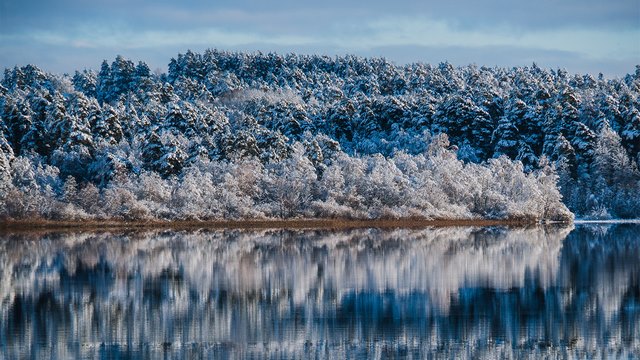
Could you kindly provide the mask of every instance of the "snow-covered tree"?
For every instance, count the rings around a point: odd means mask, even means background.
[[[51,75],[31,65],[6,69],[0,87],[0,132],[3,136],[0,172],[11,173],[10,181],[4,176],[3,216],[200,218],[268,216],[424,217],[478,217],[567,218],[561,200],[580,215],[638,216],[637,178],[640,144],[639,86],[637,73],[618,79],[570,74],[562,70],[548,70],[535,66],[506,69],[471,66],[455,67],[448,63],[395,65],[383,59],[247,53],[208,50],[201,54],[190,51],[171,60],[167,74],[152,73],[147,64],[119,56],[111,63],[104,61],[98,72],[83,70],[70,75]],[[82,194],[96,202],[107,201],[110,205],[101,209],[83,200]],[[76,181],[77,199],[64,195]],[[33,181],[22,181],[29,174],[49,174]]]

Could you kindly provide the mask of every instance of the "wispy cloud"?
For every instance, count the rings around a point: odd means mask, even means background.
[[[211,28],[166,31],[162,30],[146,30],[140,31],[120,29],[100,28],[94,27],[82,27],[69,32],[36,31],[10,35],[0,35],[0,41],[29,41],[49,45],[85,48],[104,48],[141,49],[159,47],[192,45],[223,46],[234,46],[252,44],[297,45],[308,45],[316,42],[316,40],[308,37],[291,35],[267,36],[249,32],[227,31],[221,29]]]
[[[640,58],[640,29],[627,29],[614,32],[575,28],[522,32],[512,31],[506,26],[483,29],[466,29],[452,26],[448,22],[423,18],[397,17],[379,19],[360,24],[350,24],[346,26],[334,26],[325,33],[310,35],[299,35],[285,34],[267,36],[256,32],[227,30],[216,28],[204,28],[180,30],[140,30],[128,29],[124,26],[109,26],[83,25],[67,31],[35,31],[12,35],[0,35],[0,39],[10,39],[35,42],[50,45],[80,48],[104,48],[141,49],[176,46],[195,46],[230,47],[257,44],[281,46],[319,46],[360,51],[389,46],[417,46],[440,47],[445,46],[479,48],[494,46],[506,46],[535,49],[574,52],[593,59],[620,58]]]
[[[491,46],[509,46],[545,50],[553,50],[579,53],[594,58],[620,57],[625,58],[640,58],[640,29],[608,30],[597,30],[573,27],[549,30],[517,31],[508,26],[502,26],[468,29],[453,26],[446,21],[433,20],[422,18],[401,17],[403,18],[386,18],[374,21],[367,24],[369,31],[361,31],[359,36],[342,38],[337,44],[347,47],[369,48],[379,46],[405,45],[428,46],[455,46],[476,48]]]
[[[0,0],[0,67],[25,61],[44,63],[50,58],[68,59],[66,71],[93,64],[80,64],[76,61],[100,54],[147,54],[147,61],[167,64],[168,58],[158,58],[189,49],[218,48],[252,50],[276,49],[286,52],[303,50],[307,52],[378,54],[393,60],[403,59],[413,46],[417,55],[421,49],[466,49],[455,52],[461,63],[484,62],[500,63],[506,52],[494,53],[490,49],[519,49],[518,54],[532,54],[525,61],[548,57],[550,53],[572,54],[567,61],[555,57],[546,65],[582,69],[589,65],[592,72],[605,72],[625,66],[631,68],[640,60],[640,3],[636,0],[605,2],[601,0],[541,0],[523,3],[510,0],[452,0],[437,3],[408,0],[387,1],[371,0],[366,5],[346,0],[326,0],[319,2],[280,0],[266,2],[253,0],[186,0],[179,2],[168,0],[110,0],[62,0],[54,2],[43,0],[25,0],[10,2]],[[393,52],[399,48],[405,49],[402,54]],[[443,50],[442,61],[448,53]]]

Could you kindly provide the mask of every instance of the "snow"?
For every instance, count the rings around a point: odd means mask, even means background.
[[[95,213],[71,202],[85,216],[133,216],[123,209],[147,209],[136,213],[158,218],[206,218],[260,216],[271,217],[343,216],[360,217],[521,217],[539,219],[552,216],[569,217],[566,207],[579,216],[640,217],[640,130],[638,73],[612,80],[529,67],[507,69],[470,66],[457,68],[448,63],[396,66],[383,59],[238,53],[208,50],[201,54],[189,51],[170,61],[168,74],[151,74],[147,65],[118,57],[110,64],[105,60],[98,73],[86,69],[73,75],[50,75],[31,65],[5,70],[0,96],[0,172],[4,178],[0,190],[0,217],[56,216],[56,207],[69,214],[60,184],[73,175],[79,191],[91,185],[96,187],[101,200],[116,188],[131,193],[129,205],[107,206],[108,212]],[[210,193],[195,192],[197,199],[163,197],[162,204],[145,196],[153,191],[141,189],[141,174],[158,173],[157,185],[174,193],[190,182],[208,184]],[[261,164],[252,186],[261,190],[235,189],[224,177],[256,160]],[[20,185],[25,160],[35,167],[50,167],[59,177],[47,188],[38,184],[52,181],[35,179],[30,189]],[[18,203],[31,204],[35,197],[48,204],[40,209],[20,210]],[[443,133],[451,146],[434,152],[434,140]],[[397,168],[400,162],[417,164],[414,170]],[[206,208],[183,207],[187,200]]]

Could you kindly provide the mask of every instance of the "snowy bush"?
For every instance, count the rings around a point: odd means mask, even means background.
[[[245,160],[234,163],[224,160],[195,163],[185,169],[180,177],[162,178],[158,173],[146,172],[126,178],[118,177],[102,190],[90,183],[79,186],[73,177],[69,176],[57,192],[46,182],[55,182],[56,168],[29,170],[30,159],[17,158],[10,170],[14,185],[4,194],[2,211],[4,217],[24,218],[35,217],[73,220],[93,218],[112,218],[128,220],[163,219],[196,220],[274,218],[397,218],[462,219],[485,218],[531,220],[570,220],[573,216],[561,202],[561,196],[556,187],[557,176],[550,166],[529,174],[524,172],[522,164],[503,157],[491,160],[486,164],[464,164],[448,147],[446,135],[438,135],[425,154],[411,155],[401,152],[387,158],[378,154],[354,157],[343,153],[338,155],[319,176],[300,143],[295,144],[291,158],[264,166],[257,160]]]

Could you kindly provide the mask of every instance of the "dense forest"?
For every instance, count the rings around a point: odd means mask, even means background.
[[[510,68],[416,64],[398,66],[382,58],[338,57],[226,52],[211,49],[199,54],[189,51],[170,61],[167,73],[152,72],[144,62],[135,63],[118,55],[111,64],[104,60],[99,71],[85,70],[63,75],[49,74],[31,65],[5,70],[0,89],[0,218],[97,219],[223,219],[317,217],[374,218],[495,218],[568,220],[574,217],[623,218],[640,216],[640,68],[621,79],[568,74],[565,70],[548,70],[535,66]]]

